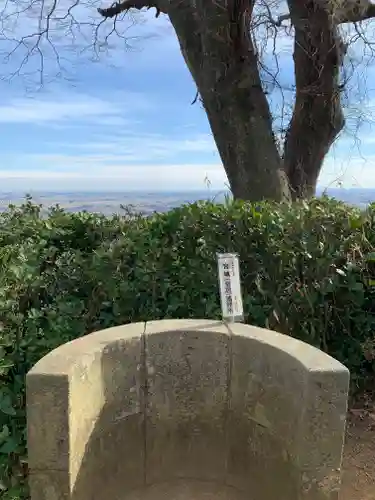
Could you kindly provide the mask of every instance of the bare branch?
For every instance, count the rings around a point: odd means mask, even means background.
[[[274,19],[272,15],[271,9],[267,2],[264,2],[262,6],[266,8],[268,15],[268,21],[276,27],[280,27],[284,21],[289,20],[290,20],[290,15],[289,13],[283,14],[277,17],[277,19]]]
[[[290,20],[290,14],[288,13],[286,14],[280,15],[277,20],[276,23],[277,26],[281,26],[284,21],[289,20]]]
[[[334,19],[337,24],[356,23],[375,18],[375,4],[374,4],[367,0],[363,1],[357,0],[350,0],[344,3],[345,7],[341,8],[341,7],[336,8],[335,1],[330,0],[330,3],[327,2],[326,10],[334,12]],[[271,10],[266,3],[265,6],[269,14],[269,21],[276,26],[279,27],[283,24],[283,22],[291,19],[290,13],[283,14],[274,19],[271,14]]]
[[[116,16],[123,12],[127,12],[131,9],[135,9],[140,10],[143,8],[147,8],[149,9],[154,7],[156,10],[156,18],[160,15],[161,10],[157,4],[151,0],[152,1],[142,0],[125,0],[122,2],[118,2],[114,3],[111,7],[105,8],[97,8],[98,12],[105,18],[111,18]]]
[[[197,101],[199,97],[199,92],[197,91],[193,101],[192,100],[191,105],[194,105]]]
[[[0,74],[0,80],[9,81],[16,77],[20,77],[30,89],[35,84],[39,87],[59,76],[71,81],[72,65],[87,63],[87,57],[91,61],[98,61],[103,55],[113,53],[115,48],[134,49],[133,42],[150,37],[150,35],[137,36],[129,31],[137,24],[142,24],[142,17],[134,15],[135,11],[124,15],[115,16],[112,20],[99,16],[93,5],[97,0],[6,0],[0,8],[0,42],[3,42],[0,51],[0,58],[3,62],[3,70]],[[73,51],[77,57],[74,64],[70,55]],[[115,66],[108,59],[105,64]]]
[[[355,23],[371,19],[375,17],[375,5],[368,0],[363,1],[355,0],[351,0],[345,3],[345,8],[341,9],[337,13],[337,21],[339,24],[350,23]]]

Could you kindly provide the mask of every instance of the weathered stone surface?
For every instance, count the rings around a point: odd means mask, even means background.
[[[347,373],[337,367],[335,371],[323,370],[318,365],[308,371],[305,384],[304,411],[302,415],[298,442],[296,444],[296,451],[298,467],[301,473],[301,499],[306,500],[338,500],[341,478],[340,466],[343,449],[343,437],[345,430],[347,407],[347,398],[349,377]]]
[[[342,364],[320,351],[295,339],[263,329],[237,324],[229,326],[232,336],[231,404],[230,421],[231,436],[230,442],[231,452],[228,463],[228,482],[242,488],[259,488],[254,498],[273,498],[281,500],[306,498],[313,500],[334,499],[340,484],[340,472],[347,403],[349,372]],[[241,449],[243,459],[239,459]],[[247,441],[248,447],[242,446]]]
[[[301,374],[303,370],[298,360],[292,357],[282,349],[275,349],[271,342],[266,341],[270,335],[272,340],[276,334],[267,331],[241,325],[229,325],[232,335],[232,362],[230,395],[229,434],[228,483],[234,485],[243,490],[250,490],[254,492],[254,498],[276,498],[286,500],[297,498],[297,474],[290,456],[290,442],[294,440],[295,431],[299,424],[300,406],[302,399]]]
[[[85,454],[79,471],[72,486],[72,499],[77,500],[105,500],[122,500],[125,492],[144,485],[144,452],[143,423],[138,414],[133,414],[104,429],[97,428],[91,435],[87,445]]]
[[[181,479],[168,482],[156,483],[149,485],[144,488],[135,490],[126,496],[126,500],[248,500],[252,498],[246,493],[240,491],[233,487],[230,487],[221,483],[187,479]]]
[[[69,497],[78,500],[92,500],[103,495],[103,487],[115,499],[114,493],[142,485],[144,480],[144,420],[143,407],[144,373],[142,369],[144,322],[110,329],[92,334],[60,347],[38,362],[27,376],[29,462],[31,475],[49,477],[55,471],[67,471],[68,483],[63,487],[71,492]],[[40,500],[37,495],[31,499]]]
[[[166,329],[156,323],[148,324],[146,328],[146,344],[147,384],[148,389],[147,398],[146,457],[146,480],[148,484],[157,481],[165,481],[178,477],[186,477],[210,480],[222,478],[225,472],[226,460],[226,438],[225,427],[226,423],[229,369],[229,338],[227,328],[219,323],[203,321],[189,330],[189,324],[184,328],[181,322],[170,322]]]
[[[37,366],[27,375],[27,426],[28,448],[28,461],[30,469],[51,469],[69,471],[70,450],[69,439],[69,376],[65,373],[58,374],[54,373],[49,374],[47,370],[39,370]]]
[[[31,500],[124,500],[173,498],[178,500],[218,498],[224,500],[337,500],[338,495],[349,376],[347,369],[322,352],[294,339],[266,330],[238,324],[225,325],[221,322],[206,320],[164,320],[116,327],[92,334],[60,347],[38,362],[27,376],[28,430]]]
[[[31,470],[29,474],[29,483],[31,498],[33,500],[71,500],[71,498],[69,483],[69,471],[63,471],[52,470],[46,471],[33,471]]]

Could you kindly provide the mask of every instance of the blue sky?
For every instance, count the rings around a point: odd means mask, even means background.
[[[30,58],[20,74],[9,81],[8,76],[19,66],[24,54],[19,49],[9,61],[3,60],[1,74],[5,79],[0,82],[0,147],[1,153],[0,190],[126,190],[174,190],[205,189],[207,177],[213,189],[222,189],[227,181],[201,104],[190,105],[195,96],[195,86],[181,56],[176,38],[167,18],[154,19],[154,13],[150,11],[138,18],[138,22],[127,31],[127,37],[138,37],[131,42],[132,48],[125,48],[122,39],[114,39],[110,54],[102,53],[96,63],[91,60],[92,52],[81,52],[86,43],[81,39],[72,44],[72,39],[55,37],[54,43],[62,60],[63,76],[58,75],[59,69],[50,47],[46,42],[42,47],[44,57],[44,82],[41,88],[39,78],[40,60],[38,54]],[[373,70],[359,66],[351,83],[350,107],[348,111],[348,129],[338,140],[326,161],[319,183],[325,188],[339,180],[345,187],[375,187],[375,138],[371,121],[375,94],[369,84]],[[282,82],[290,86],[293,72],[289,39],[281,37],[279,41]],[[30,34],[30,19],[18,18],[17,34]],[[275,93],[271,95],[273,109],[277,115],[280,107],[280,96]],[[0,40],[3,56],[12,46],[10,41]],[[364,119],[360,130],[355,134],[358,115]],[[361,91],[356,90],[361,83]]]

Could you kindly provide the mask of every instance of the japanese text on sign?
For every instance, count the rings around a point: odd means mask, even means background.
[[[240,283],[239,266],[239,262],[237,254],[217,254],[218,264],[219,279],[222,316],[224,320],[237,322],[243,320],[243,308]]]

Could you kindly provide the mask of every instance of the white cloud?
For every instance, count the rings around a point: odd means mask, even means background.
[[[8,166],[7,170],[0,170],[0,179],[2,190],[26,191],[31,190],[50,190],[54,191],[75,190],[97,190],[106,191],[149,190],[153,191],[164,190],[180,191],[204,189],[206,185],[205,179],[208,179],[213,190],[223,190],[228,181],[223,167],[219,161],[193,164],[189,163],[176,163],[168,165],[162,163],[151,165],[147,163],[129,163],[129,158],[111,154],[85,156],[55,155],[30,155],[23,157],[19,156],[19,165],[24,165],[26,158],[29,169],[20,168],[16,170],[10,162],[5,162]],[[375,188],[375,155],[365,159],[353,158],[349,162],[342,157],[328,157],[318,183],[321,188],[334,187],[341,183],[343,187],[349,187]]]
[[[100,118],[100,124],[105,125],[123,125],[126,123],[125,118],[136,110],[149,109],[152,105],[141,95],[130,93],[122,94],[117,96],[112,93],[110,101],[92,96],[71,93],[63,95],[55,94],[51,100],[45,97],[35,98],[27,98],[13,99],[7,104],[0,105],[0,123],[29,124],[39,124],[65,122],[71,123],[72,119],[76,122],[91,121],[95,118]]]
[[[116,190],[122,191],[133,190],[196,190],[205,188],[205,178],[209,179],[212,189],[224,189],[226,181],[226,177],[223,167],[218,164],[206,164],[196,165],[186,164],[153,166],[149,165],[122,165],[115,166],[104,163],[93,165],[89,159],[73,166],[68,169],[62,169],[0,170],[0,177],[2,190],[15,190],[19,191],[36,190],[53,190],[57,191],[70,190],[107,190],[111,191]]]
[[[82,143],[77,145],[76,151],[84,154],[93,158],[105,152],[107,159],[111,153],[111,160],[116,161],[146,161],[151,162],[157,158],[166,160],[175,157],[180,159],[180,155],[186,154],[193,155],[200,154],[217,156],[217,149],[213,137],[209,134],[203,134],[191,133],[183,138],[181,136],[175,137],[166,137],[166,135],[147,133],[142,134],[130,132],[122,135],[115,134],[111,136],[102,136],[95,142]]]
[[[140,135],[134,131],[124,134],[117,132],[112,134],[94,133],[86,143],[43,142],[48,146],[49,153],[3,153],[3,164],[7,168],[0,171],[0,181],[2,190],[70,190],[74,189],[85,190],[143,190],[158,190],[162,189],[175,190],[199,189],[204,187],[204,179],[208,177],[213,189],[222,189],[227,179],[219,158],[213,139],[210,134],[196,134],[193,129],[184,132],[183,137],[168,137],[162,134],[144,133]],[[337,143],[326,160],[318,184],[323,188],[340,184],[346,187],[375,187],[375,154],[363,157],[357,149],[348,147],[347,138],[343,137]],[[371,142],[371,135],[365,134],[363,138],[364,143]]]
[[[346,188],[375,188],[375,155],[372,155],[365,157],[356,156],[350,157],[339,156],[335,157],[332,153],[326,160],[319,179],[319,185],[324,188],[340,185]]]
[[[60,168],[69,169],[77,165],[86,164],[124,165],[129,163],[140,164],[171,163],[198,163],[216,161],[219,157],[212,135],[208,133],[200,133],[190,130],[179,135],[139,132],[134,129],[134,122],[128,124],[127,129],[121,128],[121,133],[115,128],[110,127],[103,132],[102,123],[102,118],[98,118],[98,126],[91,132],[80,135],[82,141],[68,141],[66,137],[59,141],[49,141],[47,136],[40,140],[39,147],[39,152],[30,152],[20,151],[3,152],[3,160],[14,169],[26,164],[47,165],[53,169]]]

